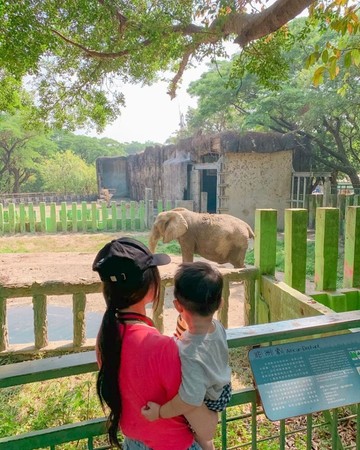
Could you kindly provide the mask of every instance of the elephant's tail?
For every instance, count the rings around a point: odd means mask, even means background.
[[[251,227],[249,226],[251,225],[247,225],[249,234],[249,239],[253,239],[255,238],[255,234]]]

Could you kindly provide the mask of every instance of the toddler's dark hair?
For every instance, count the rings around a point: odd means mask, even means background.
[[[182,263],[176,273],[174,279],[174,293],[175,297],[186,310],[204,316],[208,316],[214,314],[219,308],[221,303],[223,284],[223,279],[221,274],[216,268],[205,262],[198,261],[191,263]]]

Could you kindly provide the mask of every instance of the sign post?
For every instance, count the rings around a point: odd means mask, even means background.
[[[261,399],[265,414],[269,420],[274,421],[353,404],[360,402],[360,332],[347,334],[258,348],[253,348],[249,353],[249,360],[257,388]]]

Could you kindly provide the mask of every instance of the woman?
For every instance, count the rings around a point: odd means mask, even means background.
[[[177,346],[172,338],[160,334],[146,314],[146,305],[153,302],[155,309],[159,297],[160,287],[160,275],[157,266],[168,264],[170,260],[169,256],[164,254],[153,254],[141,243],[133,239],[125,237],[110,242],[103,247],[94,260],[93,269],[98,272],[103,283],[103,292],[107,307],[97,339],[97,354],[100,368],[97,383],[97,391],[102,404],[109,406],[108,429],[110,441],[113,445],[120,447],[117,435],[119,426],[124,436],[123,448],[129,450],[141,449],[164,450],[173,450],[200,449],[193,435],[182,416],[150,423],[141,415],[141,409],[150,399],[160,404],[165,403],[175,396],[179,388],[181,380],[181,366]],[[209,411],[209,417],[203,419],[209,421],[209,427],[214,425],[213,415]]]

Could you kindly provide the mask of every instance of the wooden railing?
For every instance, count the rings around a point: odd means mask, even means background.
[[[61,202],[74,203],[72,202],[80,203],[83,201],[89,202],[97,200],[98,195],[94,193],[89,195],[65,194],[60,194],[53,192],[35,192],[31,193],[20,193],[4,194],[0,194],[0,203],[6,206],[11,203],[18,204],[25,204],[32,203],[37,206],[40,202],[44,202],[49,204],[53,202],[60,204]]]
[[[86,338],[86,317],[85,313],[87,300],[87,295],[101,292],[101,282],[79,283],[46,282],[41,284],[36,283],[26,286],[0,286],[0,350],[2,355],[10,353],[19,353],[47,352],[56,353],[73,352],[94,348],[95,340]],[[244,324],[254,323],[255,283],[258,276],[257,268],[235,269],[220,268],[224,279],[223,298],[223,306],[219,314],[219,318],[226,328],[228,324],[228,317],[230,290],[231,282],[244,282]],[[9,339],[7,321],[7,300],[14,298],[32,298],[33,311],[34,337],[33,345],[26,344],[22,345],[9,345]],[[49,342],[47,318],[47,296],[61,296],[64,295],[72,295],[73,337],[72,341],[66,342]],[[165,289],[173,285],[173,275],[162,276],[159,304],[153,316],[154,323],[160,331],[164,330]]]
[[[318,207],[316,217],[315,246],[313,287],[309,288],[307,281],[306,267],[307,263],[307,209],[289,209],[285,211],[284,250],[285,255],[284,266],[284,281],[274,280],[276,265],[277,221],[277,210],[257,210],[255,225],[255,266],[259,268],[261,278],[255,308],[255,323],[264,323],[330,313],[333,311],[340,312],[360,309],[360,253],[357,249],[360,243],[360,207],[352,206],[347,208],[343,242],[343,267],[338,267],[339,257],[340,235],[339,212],[337,208]],[[342,271],[342,287],[338,287],[338,269]]]

